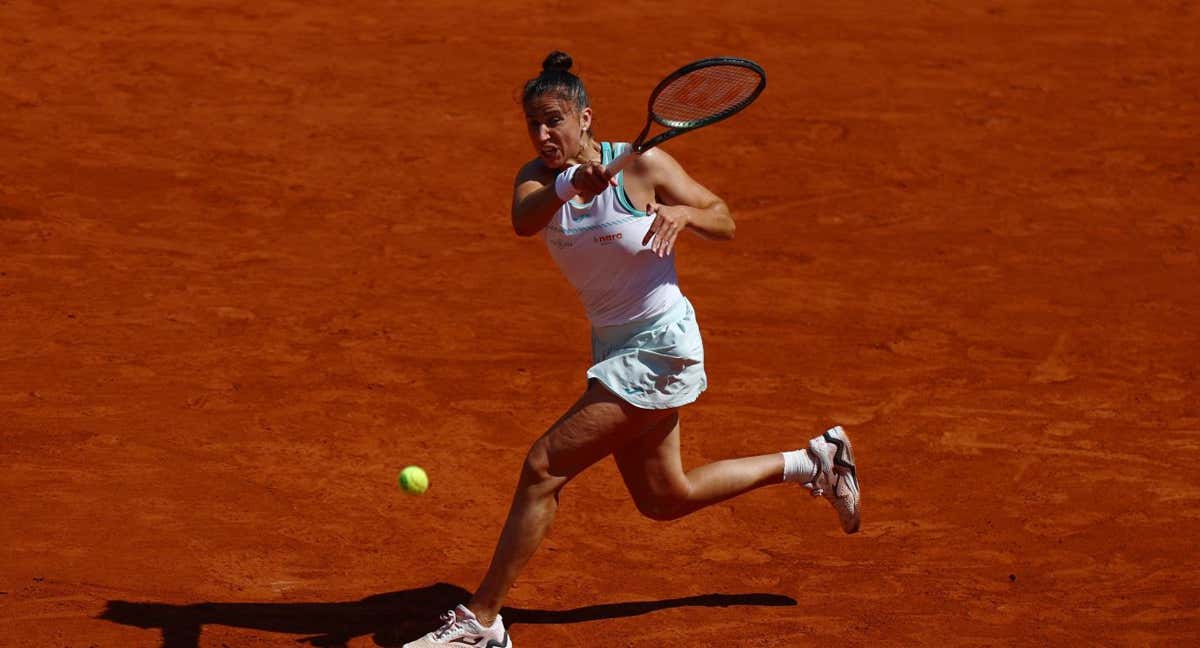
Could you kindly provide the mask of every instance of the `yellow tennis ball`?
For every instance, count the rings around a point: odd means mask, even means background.
[[[412,494],[420,494],[425,492],[429,486],[429,479],[425,471],[421,468],[417,466],[407,466],[400,472],[399,479],[399,486],[406,492]]]

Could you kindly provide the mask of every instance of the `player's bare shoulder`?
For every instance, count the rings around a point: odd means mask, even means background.
[[[535,183],[539,186],[542,186],[553,183],[556,175],[555,171],[549,168],[538,158],[534,158],[522,166],[518,171],[513,185],[518,187],[528,183]]]
[[[680,176],[687,177],[682,167],[676,159],[664,150],[656,147],[650,149],[639,155],[631,165],[633,173],[652,185],[659,185]]]

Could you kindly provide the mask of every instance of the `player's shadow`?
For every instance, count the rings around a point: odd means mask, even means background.
[[[439,583],[426,587],[375,595],[357,601],[325,603],[205,603],[186,605],[111,600],[99,618],[123,625],[161,630],[163,648],[197,648],[204,625],[218,625],[306,636],[297,640],[302,643],[329,648],[344,646],[350,639],[370,635],[378,646],[398,646],[436,628],[440,614],[469,598],[468,591],[454,585]],[[505,607],[501,612],[509,628],[521,624],[562,624],[634,616],[674,607],[795,606],[797,601],[789,597],[774,594],[753,593],[749,594],[714,594],[653,601],[600,604],[567,610],[540,610]]]

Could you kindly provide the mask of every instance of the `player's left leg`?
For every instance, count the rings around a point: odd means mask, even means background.
[[[785,475],[810,489],[814,495],[824,495],[837,512],[844,531],[854,534],[860,525],[860,499],[856,469],[848,435],[838,426],[809,441],[808,448],[788,453],[776,453],[718,461],[684,472],[681,462],[678,413],[673,416],[657,422],[644,433],[613,453],[620,471],[639,511],[654,520],[671,520],[760,487],[785,481]]]
[[[676,519],[709,505],[760,487],[781,482],[784,474],[784,461],[782,453],[777,453],[718,461],[684,472],[680,455],[680,430],[678,412],[657,422],[650,429],[615,452],[614,457],[627,487],[638,509],[646,516],[658,520]]]
[[[533,443],[526,456],[510,509],[487,572],[469,602],[450,611],[444,616],[442,627],[408,644],[404,648],[429,648],[470,645],[510,648],[511,642],[499,616],[504,598],[524,566],[539,546],[556,515],[560,490],[576,475],[652,426],[653,421],[670,416],[669,412],[636,408],[618,397],[597,381],[592,381],[585,392],[567,412]]]

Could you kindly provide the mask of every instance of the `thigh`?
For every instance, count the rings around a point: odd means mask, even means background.
[[[592,381],[580,399],[534,443],[529,456],[552,476],[569,479],[591,465],[629,443],[655,422],[667,416],[666,412],[640,409],[619,398],[597,381]]]
[[[655,422],[641,434],[613,453],[614,457],[626,485],[635,500],[644,497],[660,497],[687,490],[687,482],[680,455],[680,429],[678,412],[673,410],[670,416]]]

